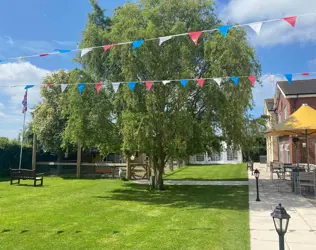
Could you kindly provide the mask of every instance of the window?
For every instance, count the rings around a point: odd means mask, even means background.
[[[290,163],[290,150],[288,142],[287,145],[286,143],[284,148],[285,158],[285,162],[283,163]]]
[[[288,117],[288,109],[286,104],[284,107],[284,119],[287,119]]]
[[[279,112],[278,115],[278,123],[280,123],[282,121],[281,112]]]
[[[211,157],[210,155],[211,161],[221,161],[221,153],[219,152],[212,152]]]
[[[203,162],[205,159],[204,153],[203,155],[197,155],[196,157],[196,161],[199,162]]]
[[[238,155],[237,151],[229,149],[227,151],[227,160],[229,161],[238,160]]]
[[[283,151],[284,147],[283,149],[283,144],[279,144],[279,160],[281,163],[285,163],[284,162],[283,154],[284,156]]]

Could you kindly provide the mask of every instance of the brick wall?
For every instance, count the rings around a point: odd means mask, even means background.
[[[276,95],[280,96],[276,112],[277,116],[281,118],[282,122],[285,118],[285,113],[284,108],[286,105],[288,116],[292,114],[302,106],[302,104],[307,104],[312,108],[316,109],[316,97],[296,98],[290,98],[288,99],[283,96],[278,90]],[[279,145],[283,146],[288,143],[289,143],[290,160],[293,164],[297,162],[296,150],[292,141],[292,136],[284,136],[279,138]],[[300,141],[298,147],[298,158],[300,163],[307,163],[307,158],[306,147],[303,147],[303,145],[306,141],[304,136],[300,136]],[[309,152],[310,156],[310,164],[316,164],[315,153],[316,134],[311,136],[309,136],[308,143]],[[285,162],[285,151],[283,154],[283,159],[279,159],[280,161]],[[279,122],[281,121],[276,121]]]

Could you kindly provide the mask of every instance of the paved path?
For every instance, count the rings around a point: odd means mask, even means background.
[[[169,185],[207,185],[211,186],[226,185],[233,186],[248,185],[248,181],[207,181],[181,180],[164,180],[164,184]],[[142,184],[148,184],[148,181],[146,180],[137,180],[139,181],[135,181],[135,183]]]
[[[264,165],[256,164],[255,167],[261,171],[259,182],[260,197],[261,202],[256,202],[256,193],[255,178],[249,174],[249,197],[250,219],[251,249],[254,250],[278,250],[278,236],[275,230],[273,222],[270,215],[276,206],[280,203],[284,206],[291,217],[289,224],[288,232],[285,236],[286,246],[286,250],[316,250],[316,207],[305,198],[299,195],[292,193],[289,186],[284,181],[280,182],[280,191],[278,191],[277,180],[273,181],[269,179],[269,174]]]

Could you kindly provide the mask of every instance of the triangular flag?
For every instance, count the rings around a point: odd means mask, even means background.
[[[61,84],[61,92],[64,92],[66,89],[68,85],[69,84]]]
[[[180,80],[181,83],[183,87],[187,87],[186,86],[188,82],[188,80]]]
[[[234,83],[237,87],[239,82],[239,77],[231,77],[231,79]]]
[[[146,81],[145,84],[148,91],[150,91],[152,87],[153,83],[154,82],[148,81]]]
[[[197,81],[201,88],[202,86],[203,88],[205,81],[205,79],[197,79]]]
[[[86,54],[93,50],[92,48],[85,48],[81,50],[81,57],[82,57]]]
[[[132,44],[133,49],[136,49],[141,46],[144,42],[144,40],[140,40],[136,41],[133,41]]]
[[[82,83],[77,85],[79,93],[82,94],[84,89],[85,89],[86,85],[85,83]]]
[[[166,80],[162,81],[163,85],[165,85],[171,82],[170,80]]]
[[[114,44],[108,44],[110,45],[105,45],[104,48],[104,52],[105,52],[111,48],[112,47],[116,45]]]
[[[307,72],[305,72],[300,75],[305,76],[309,76],[311,74]]]
[[[96,89],[97,93],[99,93],[101,88],[102,88],[103,84],[104,83],[99,82],[97,83],[96,84]]]
[[[297,16],[290,16],[292,17],[288,17],[282,18],[282,19],[289,23],[292,27],[295,27],[297,19]]]
[[[72,51],[69,49],[55,49],[54,51],[61,53],[67,53]]]
[[[28,89],[33,88],[35,86],[33,85],[27,85],[26,87],[25,85],[25,90]]]
[[[255,85],[256,79],[258,77],[254,76],[249,76],[248,78],[252,85],[253,87]]]
[[[233,25],[229,25],[225,26],[219,26],[218,29],[223,36],[224,37],[226,38],[227,34],[229,30],[232,26]]]
[[[189,35],[191,39],[192,39],[196,46],[198,43],[199,37],[201,36],[202,32],[190,32]]]
[[[136,82],[128,82],[129,87],[131,91],[134,91],[136,84]]]
[[[255,23],[250,23],[249,26],[250,27],[258,34],[256,35],[259,35],[263,24],[262,22],[257,22]]]
[[[117,92],[120,85],[120,83],[118,82],[114,82],[116,83],[112,83],[112,86],[115,93]]]
[[[222,82],[222,78],[213,78],[213,79],[218,85],[219,86],[220,86]]]
[[[159,40],[159,46],[160,46],[165,42],[171,39],[173,36],[167,36],[163,37],[160,37]]]
[[[292,77],[293,79],[293,75],[291,74],[284,74],[284,75],[287,79],[291,86],[293,82],[293,81]]]
[[[43,54],[38,55],[41,57],[44,57],[50,55],[47,53]]]

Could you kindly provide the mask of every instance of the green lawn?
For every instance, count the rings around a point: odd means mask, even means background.
[[[219,180],[226,181],[224,180],[230,181],[234,180],[241,181],[248,181],[248,176],[245,162],[244,164],[212,165],[190,166],[175,170],[174,172],[170,172],[166,174],[165,179],[173,180]]]
[[[171,186],[164,192],[148,191],[146,186],[142,186],[118,180],[66,180],[58,178],[45,178],[43,187],[24,186],[10,186],[8,181],[0,181],[0,227],[1,249],[37,250],[88,249],[174,249],[219,250],[250,250],[248,200],[248,186],[215,186],[211,187],[203,186]],[[21,181],[22,184],[32,184],[32,181]]]

